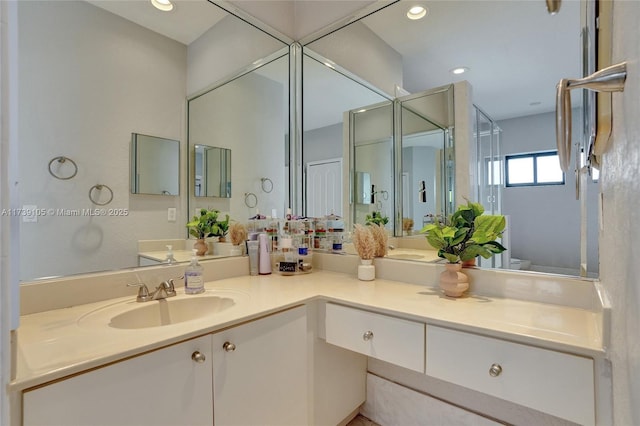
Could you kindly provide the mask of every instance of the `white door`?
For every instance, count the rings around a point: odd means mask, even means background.
[[[306,214],[309,217],[321,217],[333,213],[339,216],[343,216],[342,207],[342,159],[331,159],[326,161],[311,162],[307,163],[306,174],[307,209]]]

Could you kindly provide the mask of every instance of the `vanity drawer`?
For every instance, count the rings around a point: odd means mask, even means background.
[[[425,346],[424,342],[425,324],[343,306],[326,303],[326,342],[416,371],[424,372]]]
[[[577,356],[434,326],[428,325],[426,333],[426,374],[434,377],[510,401],[584,425],[591,425],[595,424],[594,367],[592,359]]]

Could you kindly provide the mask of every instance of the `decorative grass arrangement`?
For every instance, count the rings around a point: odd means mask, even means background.
[[[377,246],[370,226],[366,226],[359,224],[355,224],[352,238],[355,249],[362,260],[372,260],[376,255]]]
[[[244,224],[236,222],[231,225],[229,231],[230,238],[233,246],[237,246],[244,242],[248,236],[247,230]]]
[[[384,226],[385,225],[380,224],[376,225],[372,224],[368,226],[373,237],[375,246],[375,257],[383,257],[387,254],[388,248],[388,235]]]

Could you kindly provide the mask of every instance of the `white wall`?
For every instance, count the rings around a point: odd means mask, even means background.
[[[221,20],[196,40],[189,45],[187,55],[187,93],[191,95],[202,90],[248,66],[255,60],[260,59],[285,47],[285,44],[233,16],[229,15]]]
[[[359,22],[351,25],[308,45],[312,50],[329,59],[373,85],[389,94],[394,94],[395,84],[402,86],[402,58],[400,54],[389,46],[363,24]]]
[[[503,214],[511,216],[511,256],[529,260],[535,265],[575,270],[576,276],[580,263],[580,202],[575,199],[575,174],[566,172],[564,185],[532,187],[503,187]],[[496,123],[503,130],[501,138],[501,154],[506,155],[552,150],[556,150],[555,113],[546,113],[500,121]],[[588,186],[589,233],[597,236],[598,184],[590,180]],[[588,255],[588,270],[597,274],[598,268],[598,244],[590,244]],[[573,115],[573,135],[581,135],[581,116],[576,111]]]
[[[127,216],[107,217],[70,217],[52,216],[40,217],[37,223],[21,223],[21,279],[133,266],[137,264],[137,239],[179,238],[184,236],[184,169],[180,197],[130,195],[129,174],[129,151],[132,132],[161,136],[185,142],[183,136],[184,101],[186,90],[186,47],[85,2],[19,2],[19,92],[20,187],[22,204],[48,208],[82,209],[97,207],[89,201],[88,191],[95,184],[106,184],[114,191],[114,199],[107,207],[130,209]],[[46,169],[50,159],[61,155],[68,156],[78,164],[78,175],[66,182],[53,178]],[[179,208],[176,223],[167,222],[167,207]]]
[[[318,161],[337,158],[341,158],[343,150],[343,123],[332,125],[304,132],[303,137],[304,142],[303,155],[303,165],[313,161]]]
[[[603,229],[600,234],[601,260],[600,278],[612,300],[612,319],[610,352],[613,368],[613,404],[614,414],[613,425],[635,425],[640,424],[640,341],[638,330],[640,323],[640,249],[638,243],[640,239],[640,180],[638,174],[640,167],[640,83],[639,63],[640,57],[640,30],[637,24],[640,20],[640,2],[614,1],[614,38],[613,63],[628,61],[627,74],[624,92],[620,94],[613,94],[613,141],[610,150],[604,155],[601,179],[603,195]]]

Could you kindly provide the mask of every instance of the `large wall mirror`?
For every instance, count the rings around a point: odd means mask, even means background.
[[[261,58],[266,57],[288,45],[205,0],[181,1],[171,13],[158,12],[148,1],[24,1],[16,2],[18,41],[18,86],[19,179],[21,204],[45,213],[20,221],[20,280],[25,281],[39,278],[138,266],[138,242],[142,240],[185,239],[187,216],[186,142],[181,144],[180,187],[158,187],[174,196],[132,194],[129,175],[131,134],[156,135],[176,141],[187,141],[185,117],[186,99]],[[104,215],[82,215],[85,210],[104,207]],[[100,203],[112,198],[108,204],[99,207],[89,199],[89,190]],[[64,178],[74,173],[74,162],[78,170],[71,179],[57,179],[50,170]],[[176,213],[174,220],[167,213],[174,209]],[[243,197],[234,187],[233,196]],[[244,156],[234,153],[234,161]]]
[[[482,114],[470,108],[472,138],[481,138],[483,114],[488,117],[499,139],[499,159],[491,155],[491,164],[500,164],[504,171],[507,156],[555,150],[555,86],[562,77],[582,75],[581,38],[583,2],[564,2],[558,15],[549,15],[543,2],[482,2],[466,1],[429,3],[427,17],[418,21],[409,21],[406,16],[409,3],[400,1],[319,39],[307,42],[305,46],[392,95],[404,94],[396,85],[412,93],[465,80],[472,86],[472,100]],[[510,186],[504,181],[493,180],[490,184],[500,189],[500,205],[490,209],[509,216],[510,224],[511,257],[523,260],[518,266],[540,272],[579,275],[581,266],[580,249],[580,203],[575,200],[575,176],[567,173],[564,185]],[[597,220],[597,182],[590,181],[588,191],[587,222],[588,276],[598,276]],[[454,164],[467,169],[478,178],[486,156],[474,150],[468,154],[469,164]],[[416,197],[415,184],[422,184],[421,178],[403,185],[408,197]],[[581,100],[576,96],[573,117],[580,117]],[[582,133],[580,120],[575,120],[573,133],[578,139]],[[476,182],[467,195],[472,199],[480,197]],[[452,74],[454,68],[463,68],[464,74]]]

